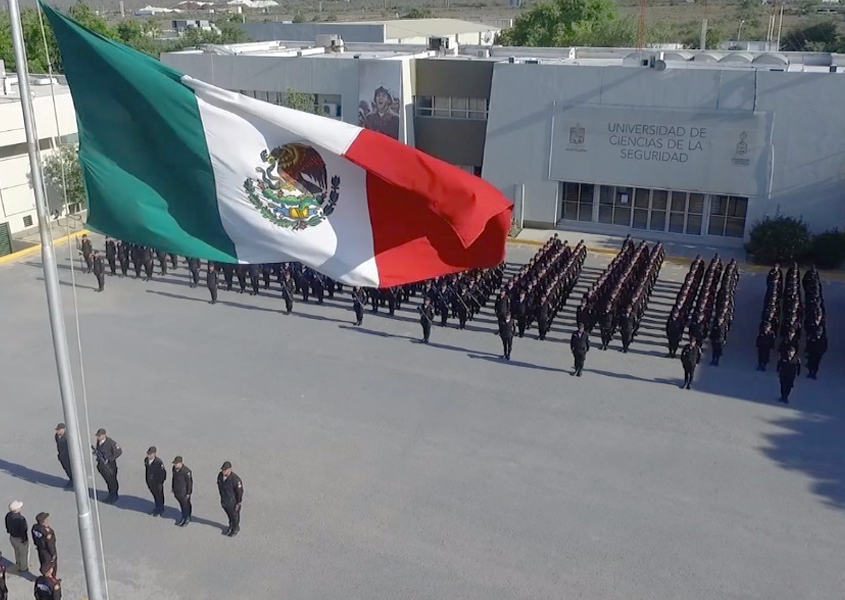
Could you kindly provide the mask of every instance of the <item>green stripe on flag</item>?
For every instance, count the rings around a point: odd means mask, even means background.
[[[89,202],[89,223],[92,228],[124,240],[185,255],[220,261],[236,262],[235,246],[226,233],[219,216],[214,176],[200,113],[193,92],[180,81],[181,74],[151,57],[90,31],[42,3],[41,7],[53,27],[61,51],[64,69],[71,89],[79,126],[80,155]]]

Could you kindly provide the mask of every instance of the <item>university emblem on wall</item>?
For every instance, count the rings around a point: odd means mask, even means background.
[[[748,146],[746,141],[748,136],[746,131],[742,131],[739,137],[739,141],[736,146],[736,155],[741,156],[745,155],[748,150]]]
[[[291,143],[269,150],[262,151],[260,157],[263,165],[255,168],[260,177],[245,179],[244,188],[251,203],[264,218],[280,227],[296,231],[316,226],[332,214],[339,198],[340,177],[334,176],[328,181],[326,164],[320,155],[313,147],[300,143]]]
[[[585,141],[585,128],[579,124],[576,125],[570,128],[569,139],[570,144],[575,145],[583,145]]]

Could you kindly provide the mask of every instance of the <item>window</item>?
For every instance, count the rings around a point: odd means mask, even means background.
[[[748,199],[743,197],[715,195],[711,197],[708,234],[729,237],[743,237],[744,233]]]
[[[442,96],[416,96],[414,104],[415,108],[415,116],[460,119],[476,119],[483,120],[487,119],[488,103],[487,99],[481,98],[454,98]]]
[[[23,226],[26,227],[31,227],[33,224],[33,219],[31,215],[28,215],[23,217]]]
[[[599,192],[599,222],[629,227],[631,226],[633,195],[633,188],[629,187],[611,186],[601,185]]]
[[[592,216],[595,188],[595,184],[584,184],[568,182],[561,182],[562,212],[562,218],[566,220],[577,221],[584,221],[588,222],[592,221]]]

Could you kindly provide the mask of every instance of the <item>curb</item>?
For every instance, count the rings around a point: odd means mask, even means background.
[[[29,248],[0,257],[0,266],[11,263],[36,253],[42,249],[42,244],[39,243]],[[70,238],[74,238],[83,234],[90,234],[89,230],[83,228],[70,234],[53,239],[53,246],[66,241]]]

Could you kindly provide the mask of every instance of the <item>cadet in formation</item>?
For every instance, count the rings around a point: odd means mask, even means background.
[[[364,315],[364,307],[367,301],[366,296],[361,288],[356,286],[352,289],[351,293],[353,301],[353,309],[356,317],[355,326],[359,326],[362,324]]]
[[[97,469],[105,481],[108,489],[108,494],[104,501],[106,503],[115,503],[119,498],[119,494],[118,469],[117,460],[122,454],[122,449],[114,440],[108,437],[105,429],[101,428],[96,432],[96,445],[91,447],[97,460]]]
[[[214,263],[209,263],[206,276],[207,287],[210,293],[211,298],[210,303],[212,305],[217,303],[218,293],[218,284],[219,280],[218,275],[218,271]]]
[[[776,342],[775,333],[772,329],[771,323],[764,322],[761,330],[756,339],[756,345],[758,357],[758,362],[757,371],[765,371],[770,360],[770,356]]]
[[[789,396],[794,385],[796,378],[800,375],[801,367],[801,362],[794,347],[788,347],[786,356],[779,359],[777,366],[777,370],[780,382],[780,394],[779,402],[785,404],[789,404]]]
[[[57,449],[58,459],[62,467],[68,478],[65,488],[69,488],[73,486],[73,481],[66,428],[65,423],[59,423],[56,427],[54,436]]]
[[[173,461],[172,472],[172,491],[180,507],[181,513],[181,519],[175,524],[182,527],[186,526],[191,522],[192,514],[192,504],[191,499],[193,488],[192,470],[184,465],[182,456],[176,456]]]
[[[503,354],[501,358],[506,360],[510,360],[514,337],[516,329],[516,325],[510,313],[507,313],[504,317],[504,319],[498,321],[499,335],[503,344]]]
[[[54,530],[49,526],[49,513],[41,512],[36,517],[36,523],[31,530],[34,545],[38,554],[42,573],[46,567],[51,567],[53,574],[57,574],[57,553],[56,538]]]
[[[690,390],[696,368],[700,361],[702,352],[696,337],[690,335],[689,343],[684,346],[681,353],[681,360],[684,371],[684,382],[680,388]]]
[[[96,249],[91,256],[91,268],[99,286],[95,290],[96,292],[100,292],[104,291],[105,271],[102,258]]]
[[[52,567],[48,565],[41,570],[41,575],[36,578],[34,585],[34,596],[35,600],[61,600],[62,596],[62,592],[61,581],[55,577],[55,573]]]
[[[240,522],[241,508],[244,490],[242,480],[237,474],[232,471],[232,463],[226,460],[223,464],[217,478],[217,484],[222,507],[227,516],[229,524],[227,531],[223,532],[227,537],[233,537],[237,535],[240,529]]]
[[[157,456],[157,447],[151,446],[148,450],[144,462],[146,483],[154,499],[154,508],[150,516],[163,516],[165,504],[164,493],[164,484],[167,477],[167,473],[162,461]]]
[[[590,348],[590,342],[589,335],[586,331],[583,323],[579,323],[577,330],[571,335],[570,345],[574,358],[574,371],[570,374],[576,376],[581,376],[587,354]]]
[[[422,343],[429,343],[430,335],[434,317],[434,308],[432,305],[432,301],[430,297],[426,297],[422,305],[418,309],[420,316],[420,321],[423,332]]]

